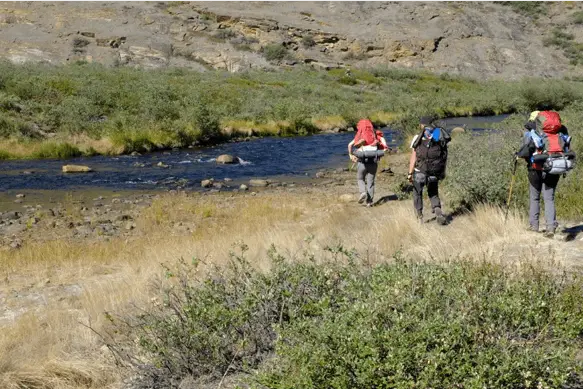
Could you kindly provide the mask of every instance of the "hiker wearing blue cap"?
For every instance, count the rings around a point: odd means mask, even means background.
[[[433,213],[436,215],[437,222],[442,225],[446,224],[447,220],[442,211],[441,206],[438,189],[438,181],[445,178],[445,174],[447,159],[447,144],[451,139],[448,133],[443,129],[433,125],[434,118],[430,116],[424,116],[420,118],[420,129],[422,132],[414,137],[411,145],[412,153],[410,159],[408,175],[408,179],[413,185],[413,202],[417,217],[421,221],[423,221],[423,190],[426,185]]]

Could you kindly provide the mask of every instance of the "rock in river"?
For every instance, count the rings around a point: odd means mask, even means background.
[[[92,170],[90,167],[81,165],[65,165],[63,166],[62,167],[62,171],[65,173],[80,173],[91,172]]]

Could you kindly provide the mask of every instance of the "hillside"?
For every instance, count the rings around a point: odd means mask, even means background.
[[[342,67],[403,67],[475,77],[514,79],[526,76],[552,77],[581,75],[583,28],[583,6],[576,2],[552,3],[456,2],[357,2],[196,2],[150,3],[96,2],[70,3],[2,2],[0,6],[0,56],[16,63],[35,62],[65,63],[79,61],[96,62],[111,66],[137,66],[151,68],[173,66],[194,68],[202,71],[214,68],[237,72],[247,69],[279,69],[307,66],[323,69]]]

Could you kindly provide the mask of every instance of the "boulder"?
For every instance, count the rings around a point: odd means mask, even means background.
[[[221,164],[235,164],[239,163],[239,159],[238,158],[231,155],[225,154],[221,155],[216,158],[216,163]]]
[[[205,188],[209,188],[210,187],[213,185],[213,179],[208,179],[201,181],[201,187]]]
[[[249,185],[252,187],[267,187],[269,184],[270,183],[266,180],[260,179],[252,179],[249,181]]]
[[[17,193],[16,198],[24,198],[25,196],[25,194],[18,194]]]
[[[155,166],[163,168],[169,168],[169,165],[165,164],[161,161]]]
[[[241,184],[239,189],[243,191],[247,191],[248,190],[248,186],[244,184]]]
[[[65,165],[63,166],[62,167],[62,171],[65,173],[81,173],[92,172],[92,170],[90,167],[81,165]]]
[[[356,199],[354,195],[350,194],[342,194],[339,198],[340,201],[346,203],[352,202],[356,201]]]

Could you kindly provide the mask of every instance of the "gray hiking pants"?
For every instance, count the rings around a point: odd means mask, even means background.
[[[437,215],[441,214],[441,205],[438,190],[438,180],[428,180],[428,177],[423,173],[415,171],[413,179],[413,203],[417,215],[421,217],[423,210],[423,188],[427,185],[427,191],[433,212]]]
[[[560,175],[555,175],[547,174],[541,171],[531,170],[528,173],[530,195],[529,200],[530,205],[529,210],[529,220],[530,226],[533,230],[538,231],[539,227],[540,203],[542,190],[545,207],[546,230],[554,232],[557,226],[556,217],[556,210],[554,201],[556,188],[560,177]]]
[[[363,163],[359,161],[357,167],[357,177],[359,192],[368,194],[367,195],[366,203],[373,203],[375,184],[375,178],[378,166],[378,163]]]

